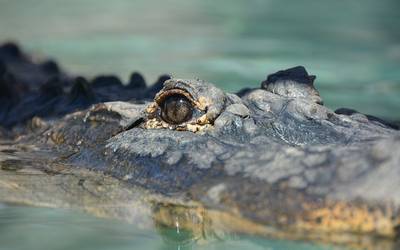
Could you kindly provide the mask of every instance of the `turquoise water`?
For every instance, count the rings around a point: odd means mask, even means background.
[[[37,55],[49,55],[60,61],[67,71],[90,76],[100,73],[115,73],[125,80],[134,69],[142,72],[150,83],[163,73],[169,73],[176,77],[185,78],[198,77],[212,82],[229,91],[235,91],[243,87],[257,87],[267,74],[296,65],[303,65],[313,74],[317,75],[317,85],[327,106],[334,108],[341,107],[351,107],[363,112],[399,121],[400,93],[400,2],[396,0],[313,1],[309,0],[224,0],[220,1],[206,0],[189,1],[179,0],[115,0],[111,1],[103,0],[0,0],[0,40],[12,39],[18,41]]]
[[[101,73],[113,73],[126,80],[132,71],[140,71],[149,82],[154,82],[159,74],[168,73],[180,78],[190,78],[197,77],[212,82],[227,91],[236,91],[243,87],[257,87],[267,74],[297,65],[304,65],[310,73],[317,75],[316,86],[320,91],[326,105],[332,108],[351,107],[363,112],[394,120],[400,120],[400,28],[400,2],[396,0],[339,0],[335,1],[287,0],[223,0],[219,1],[205,0],[190,1],[182,0],[109,0],[0,0],[0,41],[13,40],[18,42],[39,58],[49,56],[59,61],[67,72],[89,76]],[[176,229],[141,229],[133,225],[111,220],[101,219],[73,211],[53,209],[0,205],[0,249],[97,249],[304,249],[311,250],[332,248],[304,243],[238,236],[202,244],[195,244],[188,234],[177,234]]]
[[[321,246],[298,242],[275,240],[270,240],[253,237],[238,236],[201,243],[195,243],[190,233],[180,230],[163,228],[143,230],[133,225],[107,219],[100,219],[84,214],[61,209],[55,209],[24,207],[0,205],[0,250],[41,250],[45,249],[58,250],[71,249],[94,250],[111,249],[115,250],[152,249],[164,250],[169,249],[211,249],[226,249],[235,250],[250,249],[259,250],[263,249],[272,250],[285,250],[289,249],[304,250],[318,250],[339,249],[326,246]]]

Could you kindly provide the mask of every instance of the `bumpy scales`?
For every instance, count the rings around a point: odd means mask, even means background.
[[[314,86],[315,77],[309,75],[303,67],[288,69],[269,76],[258,89],[248,89],[237,94],[225,93],[206,81],[161,78],[154,87],[146,87],[140,75],[134,74],[129,85],[122,85],[116,77],[102,76],[90,82],[82,78],[71,78],[60,71],[55,63],[34,64],[13,45],[8,44],[0,48],[0,116],[3,138],[17,138],[14,145],[29,145],[34,149],[27,151],[48,163],[45,171],[54,174],[66,171],[81,175],[89,182],[95,177],[79,172],[87,169],[109,176],[128,186],[94,190],[100,197],[105,196],[114,201],[124,197],[119,190],[140,190],[140,197],[152,197],[154,219],[169,225],[168,215],[186,214],[183,225],[194,230],[196,223],[203,223],[203,228],[217,228],[233,232],[243,232],[297,239],[311,239],[364,246],[371,243],[371,237],[383,237],[393,243],[399,237],[400,209],[400,134],[396,125],[345,108],[335,112],[322,105],[322,99]],[[27,198],[8,186],[0,186],[0,190],[26,201]],[[68,189],[75,190],[79,185],[68,184]],[[2,195],[1,200],[13,200],[8,196]],[[32,196],[39,201],[44,197]]]

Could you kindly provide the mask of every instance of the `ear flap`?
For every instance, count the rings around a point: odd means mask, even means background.
[[[314,75],[309,75],[303,66],[298,66],[296,67],[280,71],[277,72],[268,76],[266,80],[261,83],[261,88],[278,95],[287,97],[292,98],[308,98],[314,102],[322,105],[323,103],[318,91],[314,88],[314,81],[317,77]]]

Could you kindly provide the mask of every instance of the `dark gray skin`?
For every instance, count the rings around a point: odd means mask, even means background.
[[[365,247],[364,235],[395,240],[399,237],[400,215],[400,134],[395,125],[343,108],[337,114],[322,105],[322,100],[313,84],[315,77],[308,75],[304,68],[298,67],[271,75],[262,83],[261,88],[243,91],[238,95],[225,93],[212,84],[199,80],[168,79],[153,101],[138,102],[108,102],[95,104],[88,109],[69,114],[60,119],[39,119],[32,132],[19,139],[19,143],[28,143],[50,153],[56,162],[78,168],[94,170],[163,197],[167,200],[175,199],[185,202],[194,202],[211,211],[218,211],[217,216],[210,212],[209,221],[227,214],[230,221],[240,217],[240,222],[228,224],[231,231],[255,233],[277,237],[346,243]],[[164,107],[168,96],[183,98],[192,110],[183,122],[173,123],[166,119]],[[188,206],[186,212],[190,214],[197,214]],[[242,224],[247,230],[240,229]]]
[[[75,113],[55,123],[46,133],[45,145],[55,144],[61,153],[72,152],[66,161],[72,165],[95,170],[167,196],[176,196],[197,201],[209,208],[237,214],[252,221],[295,233],[304,231],[317,232],[323,231],[373,234],[388,237],[397,237],[399,221],[400,187],[400,135],[398,131],[358,113],[350,116],[337,114],[315,102],[313,96],[286,96],[274,94],[264,89],[251,90],[241,98],[232,94],[226,94],[209,83],[196,80],[179,80],[173,79],[166,82],[161,93],[174,88],[184,89],[194,98],[208,97],[210,101],[204,113],[210,117],[206,129],[195,132],[185,131],[186,127],[150,128],[147,121],[154,116],[145,111],[153,104],[134,104],[122,102],[114,102],[96,105],[87,111]],[[287,88],[306,87],[294,82]]]

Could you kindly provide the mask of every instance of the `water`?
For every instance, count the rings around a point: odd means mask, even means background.
[[[0,41],[11,40],[17,41],[38,57],[51,56],[61,63],[66,71],[90,77],[100,73],[114,73],[126,80],[133,70],[141,71],[151,83],[163,72],[182,78],[198,77],[212,82],[227,91],[236,91],[243,87],[257,87],[267,74],[296,65],[304,65],[310,73],[317,75],[316,86],[320,91],[326,105],[332,108],[351,107],[363,112],[394,120],[400,120],[400,28],[400,2],[396,0],[313,1],[309,0],[290,1],[286,0],[223,0],[219,1],[205,0],[190,1],[178,0],[165,1],[161,0],[67,0],[0,0]],[[239,236],[203,244],[194,243],[189,233],[172,228],[140,229],[134,225],[108,219],[102,219],[70,210],[25,207],[20,206],[0,205],[0,249],[227,249],[332,249],[327,246],[318,246],[305,243]]]
[[[100,73],[115,73],[126,80],[133,69],[142,72],[150,83],[164,72],[182,78],[198,77],[212,82],[228,91],[235,91],[243,87],[257,87],[267,74],[296,65],[305,65],[309,72],[318,76],[316,84],[327,106],[332,108],[351,107],[363,112],[399,121],[400,92],[400,2],[396,0],[315,1],[307,0],[294,1],[286,0],[225,0],[221,1],[205,0],[190,1],[178,0],[138,0],[134,1],[124,0],[43,0],[39,1],[25,0],[0,0],[0,40],[9,39],[17,40],[31,51],[41,55],[49,55],[60,61],[67,71],[90,76]]]
[[[134,225],[108,219],[100,219],[84,214],[61,209],[55,209],[0,205],[0,250],[36,250],[50,249],[54,250],[73,249],[92,250],[111,249],[119,250],[144,249],[157,249],[161,250],[172,249],[229,249],[233,250],[240,249],[253,249],[284,250],[288,249],[307,250],[318,250],[339,249],[331,247],[300,242],[294,242],[278,240],[270,240],[252,237],[237,236],[228,240],[216,240],[208,242],[196,243],[190,233],[174,228],[158,228],[143,230]]]

